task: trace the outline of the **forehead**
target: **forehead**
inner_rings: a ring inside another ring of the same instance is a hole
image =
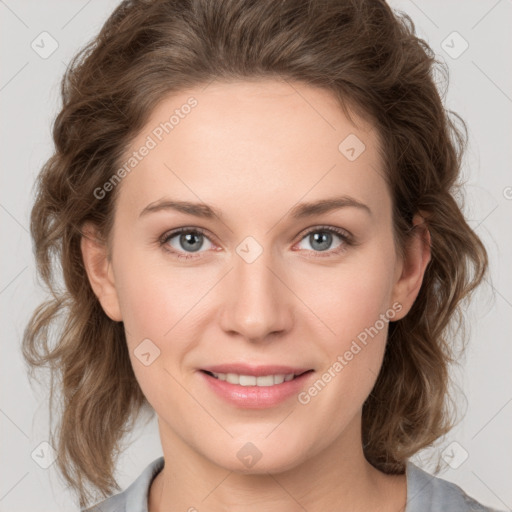
[[[365,202],[381,202],[382,209],[386,207],[386,190],[378,144],[378,133],[370,123],[351,112],[355,125],[348,119],[330,91],[302,84],[282,81],[262,80],[250,82],[218,82],[176,93],[163,98],[151,113],[145,126],[133,141],[126,155],[125,162],[133,152],[139,153],[137,160],[121,182],[121,200],[128,205],[144,205],[166,195],[215,204],[243,205],[264,208],[275,203],[276,198],[290,207],[302,198],[312,200],[340,193],[352,195]]]

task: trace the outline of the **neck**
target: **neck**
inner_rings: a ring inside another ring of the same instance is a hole
[[[166,512],[170,510],[180,510],[220,512],[242,509],[248,512],[262,512],[279,510],[283,512],[318,512],[327,510],[348,511],[354,512],[372,510],[400,512],[405,511],[406,495],[406,475],[386,475],[369,464],[363,454],[360,433],[360,421],[349,427],[341,438],[285,471],[252,474],[236,472],[220,466],[205,457],[186,444],[159,421],[159,425],[165,462],[165,466],[153,481],[149,494],[148,512]]]

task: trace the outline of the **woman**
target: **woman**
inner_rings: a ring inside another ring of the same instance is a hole
[[[465,220],[454,198],[465,139],[444,108],[432,77],[436,63],[432,50],[416,36],[410,18],[397,16],[383,1],[193,1],[122,1],[94,40],[73,61],[62,83],[63,106],[54,126],[55,153],[41,172],[31,226],[40,273],[55,295],[35,312],[24,337],[24,357],[33,366],[48,364],[61,379],[63,408],[55,441],[59,468],[84,508],[95,502],[99,490],[103,501],[87,510],[159,512],[165,510],[371,510],[416,512],[426,510],[489,510],[454,485],[424,472],[407,459],[449,431],[454,421],[448,400],[449,363],[454,360],[453,339],[448,335],[461,303],[482,280],[488,264],[485,248]],[[122,439],[142,410],[156,412],[163,452],[128,489],[121,493],[112,475]],[[54,348],[46,344],[48,329],[62,314],[66,320]],[[60,257],[66,290],[56,289],[53,255]]]

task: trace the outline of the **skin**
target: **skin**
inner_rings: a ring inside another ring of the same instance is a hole
[[[137,380],[156,413],[166,465],[150,486],[149,512],[177,510],[246,511],[404,510],[406,499],[406,475],[386,475],[369,464],[363,454],[361,436],[361,410],[381,367],[387,336],[387,324],[307,405],[299,404],[295,397],[277,406],[264,409],[240,409],[223,401],[207,387],[197,369],[207,365],[241,361],[314,368],[316,381],[350,346],[352,341],[397,302],[402,306],[392,320],[405,317],[417,296],[430,255],[428,231],[418,229],[401,259],[394,245],[390,195],[384,180],[376,130],[354,114],[356,127],[345,116],[329,92],[303,84],[266,80],[250,82],[213,83],[164,98],[127,152],[140,148],[151,131],[194,95],[199,104],[120,182],[110,247],[97,240],[94,225],[83,226],[82,251],[90,283],[106,314],[113,320],[124,322],[130,356]],[[289,210],[298,204],[341,195],[351,196],[370,207],[371,215],[359,208],[347,207],[301,219],[290,218]],[[223,219],[198,217],[168,209],[139,216],[144,207],[165,197],[209,204],[221,210]],[[178,227],[201,228],[207,232],[197,253],[180,244],[179,234],[166,245],[195,259],[179,259],[157,242],[159,237]],[[329,225],[351,232],[355,245],[346,245],[335,233],[327,250],[322,251],[307,231]],[[339,143],[352,132],[367,146],[357,159],[351,162],[338,150]],[[237,254],[236,247],[250,235],[264,250],[251,264]],[[148,337],[161,353],[149,366],[142,364],[133,352]],[[261,452],[261,459],[249,469],[236,457],[239,450],[249,441]],[[415,215],[414,224],[420,224],[422,217]]]

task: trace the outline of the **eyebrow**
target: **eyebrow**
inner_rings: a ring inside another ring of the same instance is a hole
[[[339,196],[320,200],[313,202],[299,204],[291,208],[289,216],[296,219],[301,219],[343,208],[353,207],[372,215],[371,209],[365,204],[349,196]],[[164,198],[147,205],[139,214],[139,218],[144,216],[150,213],[165,210],[173,210],[198,217],[210,219],[216,217],[222,219],[223,215],[218,209],[210,205],[185,201],[181,201]]]

